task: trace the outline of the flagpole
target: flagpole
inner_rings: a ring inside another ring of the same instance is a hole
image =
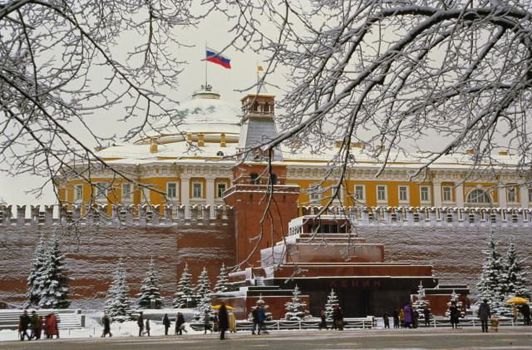
[[[205,86],[204,88],[207,92],[208,88],[208,67],[207,62],[208,64],[206,57],[205,58]],[[207,48],[207,42],[205,42],[205,54],[206,56]]]

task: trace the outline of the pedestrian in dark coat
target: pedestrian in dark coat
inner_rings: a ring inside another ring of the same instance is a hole
[[[227,309],[225,305],[226,304],[222,302],[218,312],[218,317],[220,333],[220,339],[223,340],[225,339],[225,333],[226,331],[229,327],[229,322]]]
[[[24,337],[27,337],[28,341],[32,339],[28,333],[28,329],[31,322],[31,320],[27,312],[27,310],[24,310],[22,315],[20,316],[19,321],[18,329],[20,336],[20,340],[24,342]]]
[[[450,322],[451,322],[452,329],[457,329],[458,327],[459,320],[460,314],[460,310],[457,306],[455,301],[452,301],[450,306],[449,309]]]
[[[430,326],[430,316],[431,314],[429,308],[426,306],[425,305],[423,312],[424,316],[425,326],[428,327]]]
[[[266,329],[265,323],[266,319],[266,311],[264,305],[259,305],[258,310],[258,333],[259,335],[262,329],[263,333],[268,333]]]
[[[488,321],[491,315],[491,313],[490,308],[488,304],[487,299],[484,299],[480,306],[479,305],[478,316],[479,317],[481,322],[482,332],[488,332]]]
[[[418,326],[419,316],[420,316],[418,311],[416,310],[418,309],[413,309],[413,328],[418,328]]]
[[[320,316],[321,321],[319,325],[319,330],[324,329],[322,328],[328,329],[327,325],[326,316],[326,311],[321,309]]]
[[[335,320],[336,326],[339,329],[337,330],[343,331],[344,322],[344,318],[343,311],[338,305],[337,307],[336,318]]]
[[[530,308],[528,304],[524,304],[521,306],[521,310],[520,310],[523,316],[524,322],[525,325],[529,326],[531,323],[531,319]]]
[[[252,329],[252,335],[257,334],[254,332],[256,332],[259,326],[259,313],[258,306],[257,306],[252,309],[252,320],[253,324]]]
[[[186,331],[184,328],[185,319],[184,318],[183,314],[180,312],[178,312],[176,319],[175,334],[178,335],[182,335],[184,329],[186,333]]]
[[[383,316],[384,326],[384,327],[389,329],[390,328],[389,317],[388,313],[386,311]]]
[[[396,308],[393,312],[394,328],[400,328],[399,313],[397,309]]]
[[[148,338],[150,335],[150,323],[148,317],[146,320],[146,331]]]
[[[144,321],[143,314],[144,313],[140,312],[137,322],[137,323],[139,330],[139,337],[141,337],[144,329]]]
[[[168,334],[168,331],[171,325],[171,322],[167,314],[165,314],[162,321],[163,324],[165,329],[165,336],[169,335]]]
[[[203,318],[204,324],[204,333],[205,335],[208,329],[212,335],[213,330],[211,326],[210,320],[211,316],[208,309],[207,308],[204,312],[204,320]]]
[[[41,319],[35,311],[32,311],[31,322],[31,338],[40,339],[41,333]]]
[[[111,324],[109,317],[104,313],[102,320],[103,330],[101,338],[102,337],[106,337],[106,335],[109,335],[109,337],[112,337],[112,334],[110,328],[110,322]]]

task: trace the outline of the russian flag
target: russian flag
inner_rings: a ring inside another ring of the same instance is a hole
[[[206,48],[206,60],[210,62],[218,64],[224,67],[224,68],[231,69],[230,59],[224,56],[223,56],[214,50],[209,48]]]

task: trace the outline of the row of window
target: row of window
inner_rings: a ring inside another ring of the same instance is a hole
[[[99,199],[107,198],[107,194],[110,189],[110,184],[102,182],[94,184],[95,198]],[[166,194],[169,199],[177,199],[179,196],[179,187],[177,182],[168,182],[166,185]],[[200,199],[204,198],[203,182],[191,182],[192,190],[191,194],[193,199]],[[130,183],[124,183],[122,186],[122,194],[121,196],[122,200],[131,200],[133,197],[133,185]],[[83,198],[83,184],[75,185],[74,192],[74,201],[81,201]],[[227,184],[222,182],[216,184],[216,198],[222,198],[224,193],[227,188]]]
[[[485,191],[481,189],[473,189],[468,195],[466,199],[466,203],[475,204],[488,204],[492,203],[490,195]],[[386,185],[376,185],[376,192],[377,202],[388,202],[388,193]],[[354,190],[354,198],[359,202],[365,202],[366,198],[366,190],[365,185],[355,185]],[[311,201],[317,201],[321,200],[321,195],[323,191],[320,189],[319,184],[313,184],[309,189],[309,196]],[[398,186],[398,192],[399,202],[410,202],[409,189],[407,185]],[[420,199],[421,203],[431,203],[431,192],[429,186],[420,186]],[[453,202],[453,186],[442,186],[442,202]],[[507,203],[517,203],[518,200],[516,187],[508,187],[506,189]],[[528,199],[532,204],[532,188],[528,188]]]

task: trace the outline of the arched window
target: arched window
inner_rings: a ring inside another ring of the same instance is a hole
[[[259,182],[259,177],[257,173],[251,173],[250,176],[250,183],[253,184],[258,184]]]
[[[489,195],[486,191],[479,189],[474,189],[468,194],[466,202],[470,204],[491,204],[491,199]]]

